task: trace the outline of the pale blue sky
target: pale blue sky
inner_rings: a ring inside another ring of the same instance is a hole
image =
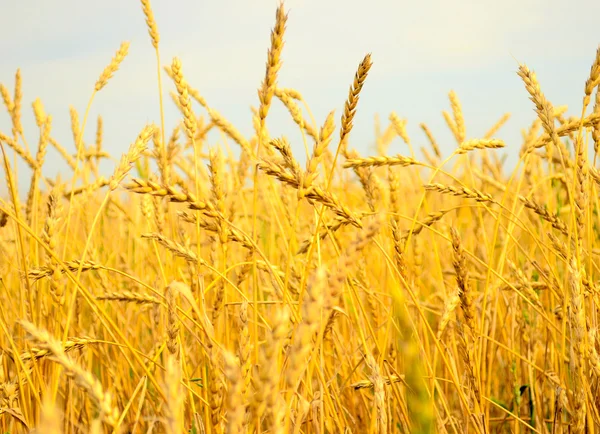
[[[290,13],[279,84],[302,91],[320,125],[329,111],[335,108],[337,125],[354,71],[366,52],[371,52],[374,64],[362,94],[350,143],[364,155],[373,154],[373,117],[378,113],[385,123],[391,110],[408,119],[408,132],[417,148],[427,142],[417,125],[426,121],[447,154],[455,146],[440,112],[449,109],[448,90],[455,89],[464,107],[468,138],[480,136],[506,111],[514,115],[498,136],[508,141],[507,154],[518,153],[521,129],[527,127],[535,116],[526,92],[516,73],[519,60],[537,72],[543,91],[555,105],[569,104],[569,114],[579,114],[583,87],[600,40],[597,19],[600,14],[600,1],[519,0],[493,1],[290,0],[285,3]],[[123,40],[131,41],[130,53],[112,80],[96,97],[84,139],[88,144],[94,140],[96,115],[103,114],[106,149],[117,158],[125,151],[147,121],[160,123],[154,55],[139,1],[109,0],[98,2],[77,0],[41,1],[2,1],[3,24],[0,28],[0,81],[12,90],[15,70],[20,67],[23,75],[25,130],[34,154],[38,136],[30,104],[38,96],[53,119],[53,136],[71,151],[74,147],[70,131],[69,104],[82,115],[96,80]],[[185,77],[210,103],[250,137],[252,130],[250,105],[257,105],[257,91],[264,74],[264,66],[277,2],[273,0],[154,0],[152,4],[161,36],[162,64],[170,64],[174,55],[181,58]],[[269,124],[271,135],[288,135],[298,156],[303,157],[303,146],[284,108],[275,104]],[[45,172],[51,176],[60,171],[65,179],[71,175],[54,151],[49,151]],[[175,125],[179,116],[167,95],[173,84],[166,78],[167,131]],[[3,107],[0,113],[0,131],[10,134],[9,118]],[[409,153],[397,138],[390,147],[390,153]],[[27,187],[28,175],[21,168],[21,190]],[[214,134],[209,145],[217,145],[221,138]],[[113,169],[108,163],[105,168],[107,174]]]

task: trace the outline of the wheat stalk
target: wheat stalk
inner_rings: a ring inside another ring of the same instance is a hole
[[[113,75],[118,69],[123,60],[127,56],[130,44],[129,42],[123,42],[118,50],[116,54],[112,59],[110,64],[105,68],[99,78],[96,82],[95,87],[95,91],[97,92],[104,88]]]

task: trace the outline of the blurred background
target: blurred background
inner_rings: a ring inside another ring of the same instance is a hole
[[[285,2],[289,15],[279,86],[299,89],[309,104],[319,127],[329,111],[336,109],[336,127],[357,66],[367,52],[372,53],[374,65],[362,93],[349,145],[364,155],[374,155],[374,118],[378,115],[384,128],[391,110],[408,120],[407,129],[416,150],[427,143],[418,123],[426,122],[447,155],[457,146],[440,112],[450,109],[447,93],[453,88],[463,105],[468,139],[483,135],[506,111],[513,116],[496,136],[505,140],[509,165],[517,162],[522,130],[534,120],[533,106],[516,71],[520,61],[536,72],[544,93],[554,105],[569,105],[568,115],[580,115],[583,87],[600,41],[597,24],[600,2],[543,0],[467,1],[424,0],[419,2],[332,0],[289,0]],[[94,142],[97,115],[104,118],[104,148],[118,160],[148,121],[160,124],[155,57],[139,1],[112,0],[85,2],[74,0],[17,2],[4,0],[2,6],[3,23],[0,27],[0,81],[13,92],[15,70],[21,68],[23,80],[23,111],[25,135],[34,156],[39,134],[30,104],[38,96],[53,119],[52,136],[68,149],[76,152],[70,126],[69,105],[76,107],[81,119],[97,79],[123,41],[131,41],[129,54],[114,77],[95,98],[83,139],[88,145]],[[181,58],[184,76],[214,107],[248,137],[253,135],[251,106],[258,106],[257,90],[263,77],[277,0],[230,0],[224,1],[154,0],[152,4],[161,39],[160,45],[162,65],[169,65],[175,55]],[[272,136],[287,135],[299,160],[305,161],[302,138],[283,105],[276,100],[267,123]],[[49,147],[44,171],[50,178],[60,172],[68,180],[72,174],[53,148]],[[167,93],[175,87],[164,73],[167,137],[181,117]],[[9,136],[12,128],[4,106],[0,112],[0,130]],[[409,155],[406,146],[396,137],[388,153]],[[23,164],[18,165],[21,188],[28,185],[30,176]],[[223,143],[223,137],[215,132],[209,139],[210,147]],[[105,160],[103,172],[110,175],[115,163]],[[0,184],[0,195],[6,192],[4,179]],[[198,116],[204,109],[193,105]]]

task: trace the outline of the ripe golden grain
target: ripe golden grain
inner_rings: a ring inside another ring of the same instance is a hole
[[[113,75],[118,69],[123,60],[127,56],[130,44],[129,42],[123,42],[115,55],[112,59],[110,64],[106,67],[100,76],[95,85],[95,91],[97,92],[101,90],[106,85]]]
[[[64,367],[69,376],[73,377],[77,385],[82,388],[95,403],[100,411],[100,418],[109,425],[114,427],[117,422],[119,413],[117,409],[113,406],[112,397],[110,393],[104,391],[99,381],[89,372],[84,370],[65,355],[64,350],[59,342],[50,335],[47,331],[38,329],[32,324],[25,321],[21,321],[21,326],[35,339],[42,350],[46,350],[51,353],[55,361]]]
[[[329,148],[336,129],[332,110],[318,128],[300,91],[279,84],[287,14],[278,7],[259,99],[248,120],[254,129],[248,137],[185,81],[178,58],[164,70],[175,81],[174,101],[181,115],[165,138],[164,109],[160,102],[161,126],[147,125],[120,160],[109,180],[101,165],[109,157],[102,117],[98,116],[92,144],[84,142],[87,115],[69,110],[74,145],[52,136],[52,127],[66,120],[48,116],[40,99],[32,103],[37,150],[26,141],[22,76],[17,70],[14,92],[0,85],[12,132],[0,133],[4,173],[10,199],[0,199],[0,295],[2,335],[0,339],[0,428],[4,432],[170,432],[252,433],[399,432],[598,432],[600,425],[594,388],[600,375],[600,345],[597,337],[599,284],[596,200],[600,177],[596,164],[600,125],[598,50],[583,91],[583,111],[572,117],[565,106],[553,106],[542,92],[536,76],[524,65],[518,71],[539,117],[524,129],[520,149],[493,137],[509,118],[506,114],[481,137],[467,141],[463,109],[454,91],[449,94],[451,109],[443,115],[459,147],[444,149],[424,123],[421,140],[407,134],[408,121],[391,112],[385,125],[375,124],[375,155],[359,155],[351,136],[359,99],[372,66],[370,54],[361,61],[344,104],[336,152]],[[296,158],[304,143],[282,136],[281,127],[270,114],[273,96],[281,101],[304,136],[307,164]],[[71,184],[48,177],[47,146],[55,148],[74,173]],[[149,1],[140,0],[149,36],[157,56],[159,91],[162,98],[158,29]],[[96,91],[103,89],[128,52],[126,42],[96,83]],[[387,155],[396,135],[410,147],[406,153]],[[517,170],[504,163],[503,153],[519,153]],[[423,139],[422,146],[424,158],[414,157],[412,145]],[[20,189],[21,167],[30,178],[29,186]],[[586,151],[589,135],[594,143],[594,157]],[[194,114],[190,101],[198,102],[203,113]],[[227,141],[240,147],[230,153]]]

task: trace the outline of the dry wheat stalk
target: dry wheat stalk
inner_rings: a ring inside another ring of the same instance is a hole
[[[561,232],[565,235],[569,235],[568,227],[566,225],[558,216],[550,214],[550,213],[546,208],[530,199],[523,196],[519,196],[519,200],[523,203],[526,208],[530,209],[545,220],[550,223],[553,227]]]
[[[84,261],[76,260],[66,261],[65,260],[64,264],[69,271],[74,272],[78,271],[80,266],[82,271],[86,271],[103,269],[107,268],[102,265],[96,262],[88,260]],[[30,268],[28,273],[28,277],[34,282],[38,280],[52,275],[53,270],[51,268],[44,266],[36,268]],[[65,273],[65,269],[61,267],[60,272],[64,274]]]
[[[63,431],[64,422],[62,421],[63,416],[60,411],[50,397],[46,396],[42,405],[41,410],[39,428],[34,431],[43,434],[61,434]]]
[[[37,164],[33,156],[26,150],[19,145],[17,141],[7,136],[0,132],[0,141],[2,141],[15,151],[19,156],[25,160],[29,167],[35,170],[37,165]]]
[[[552,106],[542,93],[535,73],[529,69],[526,65],[520,65],[519,68],[518,74],[522,79],[533,103],[535,104],[538,115],[547,133],[552,136],[555,132],[554,123],[554,111]]]
[[[600,45],[597,49],[595,58],[590,70],[589,78],[586,80],[584,92],[585,94],[583,104],[584,110],[589,104],[591,99],[591,95],[594,89],[595,88],[600,85]]]
[[[374,388],[374,402],[377,412],[377,418],[376,429],[379,434],[386,434],[388,429],[388,417],[386,407],[386,392],[384,387],[385,382],[381,373],[381,369],[375,359],[371,354],[367,354],[365,360],[367,365],[371,371],[370,380],[373,384]]]
[[[449,94],[449,97],[453,114],[455,125],[456,126],[455,137],[458,143],[461,144],[463,143],[466,137],[466,130],[461,105],[455,92],[451,91]]]
[[[376,141],[377,153],[381,156],[386,155],[390,145],[396,134],[394,127],[390,124],[388,124],[385,130],[381,134],[379,127],[379,119],[376,115]]]
[[[334,113],[332,110],[328,115],[319,133],[318,139],[315,142],[311,156],[307,162],[306,169],[303,180],[303,193],[312,186],[318,176],[317,171],[319,163],[322,161],[324,155],[327,150],[332,138],[335,127],[334,120]]]
[[[141,0],[143,12],[146,18],[147,28],[148,28],[148,32],[152,40],[152,44],[155,49],[158,49],[158,46],[160,39],[158,31],[153,12],[151,7],[150,0]]]
[[[19,394],[21,387],[18,382],[11,381],[0,384],[0,406],[7,408],[16,408],[18,411],[18,404]],[[29,373],[31,373],[31,369],[26,368]],[[21,383],[24,384],[25,382]]]
[[[44,123],[42,127],[38,144],[38,150],[36,154],[36,166],[33,171],[27,199],[26,214],[28,221],[32,222],[32,217],[34,204],[37,204],[38,198],[38,183],[42,176],[41,170],[43,165],[50,134],[52,122],[52,116],[48,116],[44,118]]]
[[[72,170],[75,170],[75,160],[72,155],[69,154],[64,147],[53,138],[51,137],[49,140],[51,145],[56,149],[67,163]]]
[[[287,310],[277,309],[274,313],[270,333],[267,332],[267,341],[260,352],[257,370],[259,371],[253,375],[252,380],[255,390],[251,404],[252,412],[256,420],[261,420],[266,411],[266,417],[271,415],[273,407],[272,405],[279,393],[278,386],[280,374],[276,367],[279,366],[278,361],[278,355],[281,350],[281,344],[288,332],[288,315]]]
[[[597,336],[597,329],[591,328],[588,333],[588,347],[589,371],[591,371],[587,374],[596,378],[600,378],[600,356],[596,348]]]
[[[46,121],[46,117],[47,115],[45,112],[43,104],[39,98],[36,98],[32,104],[32,107],[34,112],[34,116],[36,121],[36,125],[40,128],[43,126]]]
[[[592,125],[592,138],[594,145],[594,155],[596,159],[599,151],[600,145],[600,122],[597,122]],[[600,115],[600,85],[597,86],[596,92],[594,108],[594,114]]]
[[[510,119],[511,115],[510,113],[506,113],[484,134],[483,138],[486,139],[491,139],[506,122]]]
[[[168,185],[161,185],[152,181],[146,181],[133,178],[131,184],[124,185],[124,188],[135,193],[142,194],[149,194],[158,197],[166,197],[170,202],[183,203],[187,203],[190,209],[201,211],[207,216],[212,217],[219,217],[219,214],[211,203],[198,200],[194,195],[188,192],[180,192],[176,190],[174,186]]]
[[[220,113],[213,109],[208,109],[208,113],[213,123],[235,142],[249,155],[254,156],[254,152],[250,144],[233,124],[232,124],[221,115]]]
[[[248,302],[243,302],[240,307],[238,322],[238,355],[241,379],[241,390],[238,392],[241,394],[245,416],[243,422],[245,428],[248,422],[248,413],[249,409],[247,405],[251,390],[251,373],[252,363],[251,359],[252,343],[251,345],[248,323]]]
[[[516,289],[523,292],[527,299],[533,303],[537,308],[543,309],[543,306],[539,298],[539,295],[535,292],[532,284],[528,278],[524,275],[523,270],[515,265],[513,261],[507,260],[509,267],[515,274],[519,283],[518,285],[514,285]]]
[[[556,251],[557,256],[563,260],[563,261],[568,262],[568,249],[566,244],[560,239],[555,235],[550,232],[546,234],[548,236],[553,246]]]
[[[129,42],[123,42],[120,47],[116,54],[112,59],[110,64],[106,67],[100,76],[95,85],[95,91],[97,92],[101,90],[108,82],[113,75],[118,69],[123,60],[127,56],[130,44]]]
[[[153,132],[152,139],[154,145],[152,150],[152,154],[157,164],[159,170],[161,182],[164,183],[169,183],[171,176],[171,165],[169,159],[168,151],[164,142],[162,138],[162,131],[156,127]]]
[[[102,420],[110,426],[115,427],[119,416],[119,411],[113,404],[112,394],[104,391],[102,385],[96,377],[89,372],[84,370],[69,358],[66,355],[60,342],[54,338],[45,330],[40,329],[31,323],[23,320],[19,323],[33,339],[38,342],[40,349],[51,352],[54,360],[65,368],[68,375],[74,378],[76,384],[83,389],[97,406]]]
[[[62,184],[58,183],[52,189],[48,198],[47,207],[47,215],[41,237],[51,251],[55,251],[57,244],[58,225],[60,221],[62,212],[61,196],[62,188]],[[59,279],[61,270],[53,256],[46,252],[46,264],[50,271],[51,278],[49,286],[51,295],[55,302],[62,305],[64,301],[64,289],[60,284]]]
[[[126,302],[132,302],[138,304],[162,304],[156,297],[146,294],[142,294],[138,292],[130,291],[112,291],[114,292],[109,292],[96,296],[96,299],[101,300],[106,300]]]
[[[178,341],[179,329],[179,320],[177,314],[177,291],[169,285],[165,289],[165,295],[167,308],[167,312],[166,335],[167,335],[166,342],[169,353],[177,360],[179,360],[180,352]]]
[[[457,333],[456,334],[458,338],[458,345],[459,353],[463,361],[467,379],[467,384],[475,399],[478,407],[481,398],[480,390],[475,372],[475,367],[473,362],[472,349],[472,345],[468,339],[464,330],[461,322],[457,320],[455,329]],[[477,407],[470,402],[470,411],[475,412]],[[477,423],[476,419],[474,422]]]
[[[184,402],[184,398],[183,389],[181,385],[182,375],[181,365],[176,356],[168,355],[166,363],[166,368],[163,387],[166,391],[165,409],[164,411],[166,418],[165,428],[168,434],[179,434],[184,432],[183,422]]]
[[[148,142],[151,138],[156,127],[153,125],[146,125],[138,136],[135,142],[130,147],[127,153],[123,155],[109,183],[110,190],[112,191],[116,190],[131,168],[133,164],[138,160],[147,147]]]
[[[196,253],[182,244],[167,238],[159,233],[146,233],[141,235],[142,238],[153,240],[167,249],[175,255],[183,258],[187,261],[193,264],[198,263],[205,264],[204,260],[198,257]]]
[[[99,156],[102,150],[103,140],[103,120],[101,116],[98,116],[97,120],[96,135],[95,143],[97,155],[98,154]]]
[[[424,147],[419,148],[423,154],[425,160],[430,166],[435,167],[439,166],[440,162],[436,157],[430,154],[428,150]]]
[[[500,182],[494,178],[490,176],[486,175],[480,171],[476,169],[473,169],[473,174],[478,178],[488,184],[489,184],[495,188],[500,192],[504,192],[506,191],[506,187]]]
[[[273,94],[285,105],[294,121],[300,128],[302,130],[316,142],[318,141],[318,135],[316,130],[311,124],[306,122],[303,116],[300,108],[288,93],[284,92],[280,89],[276,88]]]
[[[291,147],[287,139],[283,137],[284,138],[271,140],[268,144],[275,149],[280,153],[283,158],[283,166],[287,169],[291,171],[296,178],[300,178],[302,175],[302,171],[299,164],[295,159],[292,152]]]
[[[267,136],[265,121],[269,111],[276,87],[278,73],[281,66],[281,55],[284,43],[283,37],[285,32],[287,17],[283,4],[280,4],[276,12],[276,20],[275,25],[271,33],[271,45],[269,50],[264,80],[259,91],[259,98],[260,104],[258,109],[259,129],[259,142],[265,144]]]
[[[469,280],[467,266],[463,248],[459,234],[455,228],[451,228],[452,245],[454,254],[453,259],[453,265],[456,272],[456,280],[458,288],[458,294],[465,321],[473,333],[476,329],[475,312],[472,301],[473,295],[469,284]]]
[[[193,88],[186,82],[188,94],[194,99],[203,107],[207,109],[209,108],[208,104],[204,98],[201,95],[198,90]],[[164,69],[168,76],[172,79],[174,79],[174,74],[171,66],[165,65]],[[179,104],[177,98],[176,104]]]
[[[589,167],[589,169],[588,173],[592,179],[593,179],[596,184],[600,185],[600,170],[594,167]]]
[[[527,91],[530,95],[530,98],[536,107],[536,111],[548,136],[555,147],[555,148],[559,150],[560,156],[563,166],[566,165],[565,161],[567,157],[562,151],[561,147],[564,147],[560,141],[554,122],[554,110],[552,105],[541,91],[539,83],[534,72],[530,71],[526,65],[520,65],[519,68],[518,74],[522,79],[525,85]]]
[[[446,123],[448,127],[459,144],[460,146],[460,142],[458,142],[459,134],[456,124],[455,120],[452,117],[447,111],[442,111],[442,114]]]
[[[424,228],[436,223],[443,218],[444,215],[450,211],[449,209],[445,210],[435,211],[427,215],[424,220],[418,221],[414,228],[404,231],[400,239],[404,242],[410,237],[420,234]]]
[[[370,380],[361,380],[354,383],[349,386],[355,390],[366,389],[370,389],[374,387],[374,383]],[[394,383],[400,382],[404,382],[405,375],[391,375],[387,376],[381,377],[385,385],[390,385]]]
[[[346,155],[347,149],[347,138],[353,126],[353,120],[355,115],[360,93],[372,64],[371,55],[367,54],[361,62],[355,75],[353,83],[350,88],[348,98],[345,104],[343,114],[341,119],[340,142],[340,148],[343,154]]]
[[[230,227],[227,230],[227,239],[238,243],[248,250],[255,250],[255,245],[247,235],[234,228]],[[210,222],[200,217],[199,218],[184,211],[178,211],[178,216],[186,222],[195,224],[198,219],[200,227],[207,230],[215,233],[219,231],[217,224],[213,222]]]
[[[588,148],[584,149],[583,138],[579,134],[575,142],[576,156],[574,205],[576,227],[577,255],[581,257],[584,239],[586,238],[585,230],[586,226],[586,210],[588,207],[589,199],[588,192],[587,159],[585,154]]]
[[[69,199],[71,198],[71,195],[76,196],[85,193],[92,193],[104,187],[109,185],[111,181],[101,176],[89,184],[74,188],[73,190],[63,192],[62,195],[64,198]]]
[[[474,199],[478,202],[496,202],[490,194],[484,193],[476,189],[472,189],[465,186],[459,186],[457,187],[435,183],[433,184],[425,184],[424,186],[425,190],[432,191],[437,191],[441,193],[448,193],[456,196]]]
[[[327,238],[330,233],[334,234],[343,227],[347,226],[350,222],[344,219],[341,219],[337,216],[332,223],[327,223],[320,231],[318,237],[321,241]],[[296,254],[298,255],[307,253],[309,249],[313,242],[313,237],[311,236],[302,242]]]
[[[215,289],[213,303],[212,322],[215,327],[222,309],[225,295],[225,283],[223,279],[220,279],[217,283]]]
[[[395,156],[377,156],[360,158],[348,159],[344,162],[343,167],[346,168],[373,167],[399,165],[405,167],[415,165],[424,165],[410,157],[405,157],[399,154]]]
[[[82,151],[81,158],[84,161],[89,162],[94,159],[99,160],[103,158],[108,159],[112,156],[108,153],[103,151],[97,151],[96,146],[90,146]],[[95,173],[97,173],[96,168],[92,167]]]
[[[494,149],[503,148],[505,145],[503,141],[499,139],[475,139],[461,142],[460,147],[454,152],[457,154],[463,154],[475,149]]]
[[[397,220],[393,218],[390,221],[392,235],[395,255],[394,256],[397,268],[399,273],[406,282],[407,278],[405,257],[404,255],[406,247],[406,238],[402,237]]]
[[[0,211],[0,228],[2,228],[6,226],[8,222],[8,215],[5,211],[1,210]]]
[[[84,146],[83,143],[80,143],[81,139],[81,129],[78,112],[72,105],[69,109],[71,120],[71,128],[75,146],[75,148],[79,151],[80,148]]]
[[[226,212],[226,206],[225,199],[226,195],[224,159],[220,148],[216,152],[212,148],[209,152],[209,168],[211,188],[215,207],[220,215],[225,216]],[[225,245],[228,241],[228,237],[229,231],[226,224],[226,219],[217,219],[216,221],[220,242]]]
[[[11,118],[13,125],[13,135],[16,139],[19,135],[23,136],[23,128],[21,120],[22,96],[22,78],[20,69],[17,69],[15,76],[15,87],[14,92],[13,105],[11,114]]]
[[[460,303],[461,301],[459,293],[460,293],[460,289],[457,289],[456,293],[449,297],[445,304],[443,313],[440,320],[437,331],[437,339],[440,340],[450,321],[452,315]]]
[[[225,368],[224,373],[228,381],[229,385],[227,392],[227,423],[225,432],[228,434],[236,434],[242,432],[242,428],[244,423],[245,414],[245,410],[243,402],[244,395],[242,374],[240,368],[234,355],[228,351],[224,351],[223,354]]]
[[[398,136],[410,147],[411,145],[410,139],[407,133],[406,129],[406,125],[407,121],[399,118],[395,112],[392,112],[389,116],[389,120],[395,131]]]
[[[302,322],[297,325],[291,346],[288,351],[288,357],[289,361],[285,375],[288,391],[295,392],[298,387],[298,382],[303,374],[305,369],[308,364],[307,358],[310,354],[313,348],[312,341],[320,326],[324,301],[323,295],[326,285],[326,270],[320,267],[316,272],[312,282],[308,286],[305,298],[301,303],[302,309]]]
[[[209,402],[211,414],[211,422],[215,432],[222,433],[221,426],[221,414],[220,416],[223,398],[223,378],[221,356],[222,356],[221,351],[214,347],[211,349],[210,360],[211,373],[210,378],[210,389]]]
[[[366,194],[367,202],[371,211],[375,212],[377,203],[381,196],[381,183],[371,167],[355,167],[353,170],[357,176]],[[345,157],[349,160],[356,160],[361,157],[355,149],[345,152]]]
[[[178,102],[184,114],[184,124],[185,130],[189,139],[193,140],[195,136],[197,127],[196,120],[192,110],[191,103],[189,96],[187,83],[184,78],[181,67],[181,62],[178,58],[174,58],[171,66],[171,70],[173,74],[173,80],[176,86],[179,97],[178,98]]]
[[[291,88],[277,88],[277,91],[281,92],[294,99],[303,101],[303,99],[302,94],[298,90]]]
[[[346,249],[343,256],[339,258],[335,273],[329,277],[328,285],[328,289],[324,303],[324,312],[327,317],[327,321],[324,327],[323,335],[323,339],[329,338],[333,329],[338,312],[336,308],[340,305],[342,292],[348,275],[348,271],[358,255],[362,252],[379,231],[380,223],[380,219],[377,215],[366,224],[364,229],[357,234],[355,238]]]
[[[3,84],[0,84],[0,94],[6,107],[9,114],[13,114],[12,113],[14,109],[14,105],[12,99],[8,90]]]
[[[438,145],[432,133],[426,124],[422,123],[419,125],[426,135],[433,150],[437,158],[442,158],[442,155]]]
[[[314,185],[306,195],[307,198],[320,203],[329,208],[337,215],[344,218],[357,227],[361,227],[360,219],[346,206],[342,204],[336,195],[323,189],[318,186]],[[295,175],[290,173],[283,167],[276,163],[264,160],[259,163],[259,168],[266,173],[295,188],[298,189],[301,184],[301,180]]]
[[[572,426],[573,432],[580,433],[584,432],[586,421],[587,406],[584,388],[585,382],[584,370],[585,370],[587,354],[584,334],[586,330],[585,307],[581,289],[581,283],[582,275],[575,257],[573,257],[569,264],[569,295],[570,311],[569,320],[571,331],[571,340],[570,353],[571,367],[573,375],[573,397],[572,408],[574,409]]]
[[[99,343],[100,341],[88,338],[70,337],[61,345],[63,351],[66,353],[77,349],[81,349],[91,344]],[[32,348],[28,351],[20,354],[20,357],[24,362],[32,360],[38,360],[47,357],[52,356],[53,352],[46,348]]]

